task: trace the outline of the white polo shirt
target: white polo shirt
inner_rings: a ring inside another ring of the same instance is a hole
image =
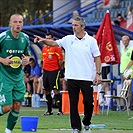
[[[100,56],[100,52],[98,47],[96,39],[88,35],[86,31],[85,34],[85,36],[80,40],[74,35],[68,35],[62,38],[63,39],[56,40],[57,44],[65,49],[65,78],[67,79],[84,80],[89,81],[93,81],[94,64],[94,57]]]

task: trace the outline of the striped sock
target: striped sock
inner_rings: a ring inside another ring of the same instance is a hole
[[[12,131],[14,127],[17,122],[19,116],[19,112],[14,112],[16,111],[11,110],[8,116],[7,123],[7,127],[6,128],[11,130]]]

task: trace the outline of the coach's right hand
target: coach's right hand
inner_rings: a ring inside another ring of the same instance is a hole
[[[39,36],[35,35],[34,34],[35,39],[34,37],[34,43],[38,42],[38,43],[43,41],[45,39]]]

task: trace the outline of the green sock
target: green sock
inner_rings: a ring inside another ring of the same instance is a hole
[[[1,117],[4,113],[2,109],[2,106],[0,106],[0,115]]]
[[[7,128],[11,130],[12,131],[14,127],[17,122],[19,116],[19,112],[16,112],[12,110],[12,112],[11,110],[8,116],[7,123]]]

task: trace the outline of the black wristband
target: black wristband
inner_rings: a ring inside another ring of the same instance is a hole
[[[101,75],[101,72],[96,72],[96,74]]]

